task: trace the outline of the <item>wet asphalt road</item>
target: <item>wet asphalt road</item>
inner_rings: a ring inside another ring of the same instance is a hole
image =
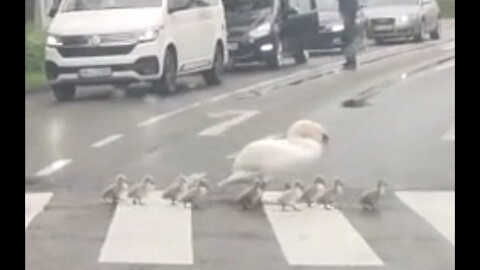
[[[261,67],[228,73],[222,86],[208,88],[196,77],[182,79],[185,90],[173,96],[162,98],[156,96],[124,97],[117,91],[95,89],[82,92],[81,97],[72,102],[59,104],[47,93],[26,96],[26,192],[52,192],[53,196],[43,212],[39,214],[26,230],[26,269],[38,270],[79,269],[344,269],[330,266],[289,266],[264,213],[260,211],[243,213],[229,202],[229,194],[213,194],[201,210],[192,212],[192,234],[194,264],[187,266],[171,266],[159,264],[121,264],[99,263],[98,258],[114,213],[108,207],[98,204],[99,193],[120,171],[132,179],[137,179],[148,173],[153,175],[159,188],[163,188],[179,173],[206,172],[213,183],[228,175],[231,162],[227,157],[252,140],[284,132],[290,123],[300,118],[310,118],[321,122],[330,132],[331,142],[317,170],[328,178],[339,177],[347,184],[345,200],[348,204],[360,189],[373,185],[376,178],[383,177],[388,181],[391,190],[385,198],[382,212],[367,217],[355,207],[344,207],[342,213],[383,262],[383,267],[357,267],[361,269],[454,269],[454,246],[438,233],[422,216],[415,213],[394,195],[395,191],[454,191],[454,139],[448,137],[454,126],[454,31],[451,22],[446,26],[443,41],[369,48],[363,55],[388,55],[373,62],[363,64],[357,72],[335,72],[327,76],[273,89],[266,87],[259,89],[260,95],[231,95],[215,102],[215,97],[266,81],[342,60],[340,56],[314,57],[307,66],[287,66],[277,71],[268,71]],[[216,136],[205,137],[197,135],[220,121],[208,114],[232,111],[257,112],[254,116]],[[377,93],[363,106],[348,109],[341,104],[372,88]],[[38,172],[58,160],[68,160],[64,167],[39,177]]]

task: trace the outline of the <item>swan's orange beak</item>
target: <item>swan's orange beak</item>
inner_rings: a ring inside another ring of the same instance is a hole
[[[322,142],[325,144],[328,144],[329,142],[329,136],[327,134],[323,134]]]

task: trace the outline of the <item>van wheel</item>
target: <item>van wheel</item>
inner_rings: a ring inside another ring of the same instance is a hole
[[[168,49],[165,54],[164,61],[163,71],[161,79],[155,82],[154,85],[155,90],[156,90],[163,94],[173,94],[177,88],[176,84],[177,72],[177,62],[176,57],[172,49]]]
[[[434,40],[439,40],[441,36],[441,22],[439,18],[437,21],[437,23],[436,28],[431,32],[430,33],[430,37]]]
[[[269,68],[277,69],[281,67],[283,59],[283,49],[282,42],[279,40],[278,40],[275,45],[274,52],[266,59],[266,63]]]
[[[217,46],[216,51],[215,49],[215,54],[212,68],[202,73],[203,77],[207,84],[212,85],[217,85],[221,83],[221,77],[223,73],[224,67],[224,63],[223,52],[220,46]]]
[[[72,100],[73,99],[75,95],[76,89],[74,85],[54,85],[56,86],[52,86],[53,93],[57,101],[61,102],[68,101]]]

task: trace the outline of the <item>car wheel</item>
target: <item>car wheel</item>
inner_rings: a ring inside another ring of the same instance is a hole
[[[418,33],[414,36],[414,41],[417,42],[423,42],[425,40],[426,36],[426,27],[425,22],[422,22]]]
[[[164,61],[163,71],[161,79],[155,82],[153,86],[154,90],[158,91],[163,94],[174,94],[177,88],[176,84],[177,72],[177,62],[175,54],[172,49],[168,49],[165,54]]]
[[[437,21],[436,28],[431,32],[430,33],[430,38],[434,40],[439,40],[441,36],[441,22],[439,18]]]
[[[53,93],[57,101],[63,102],[65,101],[69,101],[73,99],[75,97],[76,89],[74,85],[54,85],[56,86],[52,86]]]
[[[206,71],[202,74],[207,84],[212,85],[217,85],[221,83],[221,77],[223,73],[224,68],[224,64],[223,51],[221,47],[217,45],[213,62],[214,62],[212,67],[210,70]]]
[[[375,44],[379,45],[383,45],[385,43],[384,39],[378,38],[375,39]]]
[[[267,58],[266,62],[268,67],[276,69],[280,68],[282,64],[283,58],[283,46],[281,41],[279,40],[278,40],[275,45],[275,48],[273,54]]]

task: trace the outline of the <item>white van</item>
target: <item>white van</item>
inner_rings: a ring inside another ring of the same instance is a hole
[[[78,85],[111,84],[120,87],[126,87],[132,83],[143,82],[151,83],[154,89],[166,93],[175,92],[177,75],[182,75],[200,72],[208,84],[220,84],[221,75],[228,56],[226,45],[226,28],[224,10],[221,0],[63,0],[59,7],[52,10],[50,14],[54,18],[49,28],[46,46],[46,74],[56,99],[62,101],[73,99]]]

